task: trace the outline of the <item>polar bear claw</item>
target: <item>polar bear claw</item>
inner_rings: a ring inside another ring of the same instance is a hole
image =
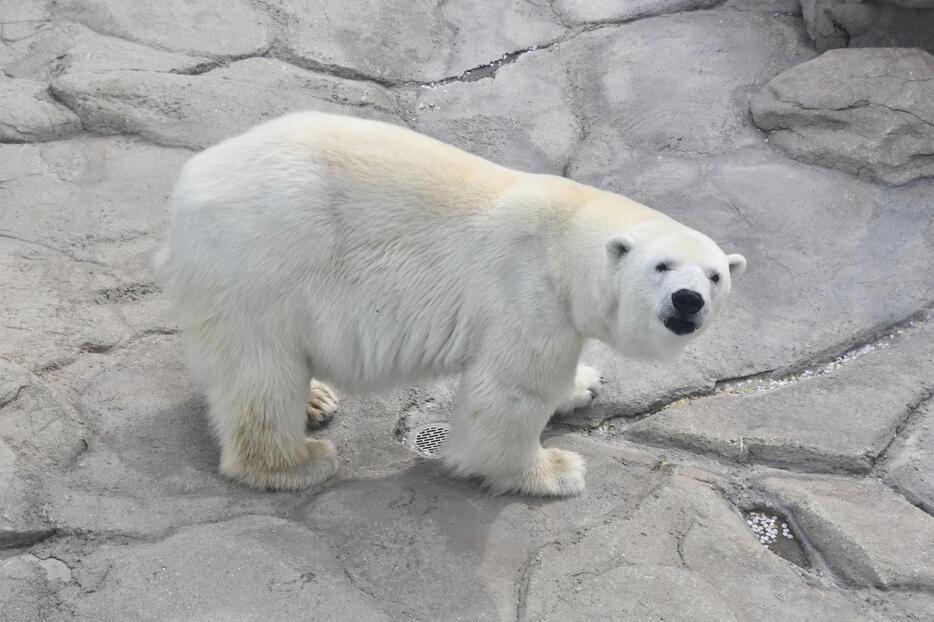
[[[309,394],[306,405],[307,423],[310,428],[318,428],[327,425],[332,419],[338,405],[338,399],[334,392],[325,384],[313,379],[310,384],[309,390]]]

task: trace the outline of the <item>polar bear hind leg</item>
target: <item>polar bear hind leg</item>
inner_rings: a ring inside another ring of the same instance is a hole
[[[575,452],[540,446],[540,436],[555,407],[535,397],[535,393],[506,385],[495,373],[477,374],[468,370],[463,375],[457,404],[448,439],[442,451],[442,462],[457,475],[465,477],[479,476],[493,493],[517,493],[535,496],[568,496],[580,494],[585,488],[585,465],[582,457]]]
[[[220,473],[238,482],[255,488],[279,490],[300,490],[327,480],[336,473],[338,466],[336,451],[331,441],[306,437],[307,407],[311,374],[305,359],[299,352],[288,355],[273,346],[264,352],[259,348],[260,340],[251,340],[242,351],[230,351],[231,346],[245,341],[225,340],[227,350],[224,356],[199,355],[198,340],[189,333],[189,350],[204,370],[208,387],[209,414],[221,445]]]

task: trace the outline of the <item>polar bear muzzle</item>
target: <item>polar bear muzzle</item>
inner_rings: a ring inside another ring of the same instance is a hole
[[[678,290],[671,295],[671,303],[674,313],[662,318],[665,327],[677,335],[687,335],[693,333],[700,325],[701,319],[698,315],[705,305],[703,295],[693,290],[683,288]]]
[[[690,316],[694,315],[704,307],[704,299],[701,293],[688,289],[680,289],[672,294],[672,304],[676,311],[684,316]]]

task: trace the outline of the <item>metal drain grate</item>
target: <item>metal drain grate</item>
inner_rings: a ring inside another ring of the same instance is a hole
[[[437,457],[437,453],[444,444],[448,434],[448,426],[445,424],[434,423],[425,426],[418,430],[415,436],[414,445],[417,450],[424,455],[430,457]]]

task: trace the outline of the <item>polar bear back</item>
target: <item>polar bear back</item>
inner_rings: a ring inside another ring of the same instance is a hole
[[[188,331],[210,332],[211,343],[235,339],[282,340],[284,349],[298,343],[320,379],[365,390],[459,371],[486,329],[526,330],[531,319],[542,332],[558,321],[560,305],[548,282],[545,237],[554,224],[541,219],[541,205],[525,211],[523,201],[508,201],[511,189],[536,176],[510,170],[408,130],[383,123],[306,112],[271,121],[195,156],[184,169],[171,201],[171,232],[163,266],[164,280],[180,314],[180,325]],[[534,187],[556,183],[536,179]]]

